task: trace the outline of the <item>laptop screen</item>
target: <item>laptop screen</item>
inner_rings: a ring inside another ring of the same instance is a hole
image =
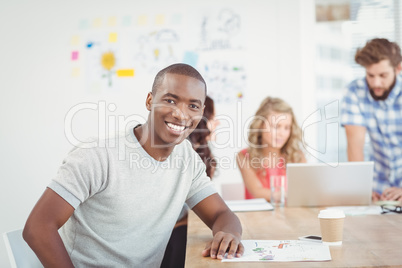
[[[371,205],[373,177],[373,162],[344,162],[342,163],[332,163],[328,164],[322,163],[309,163],[287,164],[287,172],[288,188],[286,205],[289,207],[302,207],[335,206],[358,205]]]

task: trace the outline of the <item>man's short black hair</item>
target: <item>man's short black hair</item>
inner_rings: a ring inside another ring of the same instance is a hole
[[[166,74],[170,73],[171,74],[176,74],[183,75],[197,79],[202,82],[205,86],[205,96],[207,93],[207,89],[205,80],[203,78],[199,72],[193,67],[187,64],[181,63],[177,63],[169,66],[165,68],[158,72],[154,80],[154,82],[152,88],[152,94],[155,95],[157,91],[159,86],[161,85]]]

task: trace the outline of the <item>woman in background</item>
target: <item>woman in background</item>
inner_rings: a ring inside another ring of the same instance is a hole
[[[285,102],[278,98],[267,97],[260,105],[251,123],[248,139],[249,143],[249,147],[240,151],[237,155],[237,163],[241,172],[245,187],[245,199],[260,198],[264,198],[269,202],[271,198],[270,183],[270,176],[277,175],[286,175],[286,163],[295,163],[306,162],[305,157],[300,147],[301,139],[301,130],[297,123],[291,107]]]
[[[195,130],[190,134],[188,138],[192,144],[194,149],[200,156],[206,166],[206,172],[208,176],[212,179],[217,164],[214,158],[208,145],[209,141],[215,141],[215,129],[219,124],[219,120],[215,119],[215,109],[213,100],[207,96],[205,102],[205,106],[203,116],[204,117],[199,123]]]
[[[199,123],[192,133],[188,137],[194,149],[200,156],[206,166],[206,173],[212,180],[217,164],[215,158],[214,158],[208,145],[208,142],[215,140],[215,135],[214,131],[219,124],[219,122],[215,117],[215,109],[213,100],[207,96],[205,102],[205,106],[203,116]],[[188,207],[185,205],[174,228],[167,246],[161,266],[161,268],[177,268],[184,267],[185,262],[187,235],[187,221]]]

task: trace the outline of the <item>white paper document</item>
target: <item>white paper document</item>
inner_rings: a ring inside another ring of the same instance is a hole
[[[233,212],[256,211],[273,210],[273,206],[263,198],[259,198],[257,199],[237,200],[235,200],[225,201],[228,206]]]
[[[225,258],[221,262],[272,262],[283,262],[306,261],[330,261],[331,257],[329,247],[328,245],[324,245],[320,243],[295,240],[242,240],[245,250],[242,257],[229,259]]]

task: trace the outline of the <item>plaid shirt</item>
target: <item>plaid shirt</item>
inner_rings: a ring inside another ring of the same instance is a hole
[[[372,147],[372,154],[369,159],[374,161],[374,179],[373,190],[381,194],[385,188],[392,187],[402,187],[402,87],[402,78],[398,76],[394,87],[386,100],[382,101],[378,101],[374,100],[369,92],[366,80],[364,78],[353,81],[349,86],[341,104],[341,122],[342,126],[349,125],[357,125],[366,127],[369,135]]]

